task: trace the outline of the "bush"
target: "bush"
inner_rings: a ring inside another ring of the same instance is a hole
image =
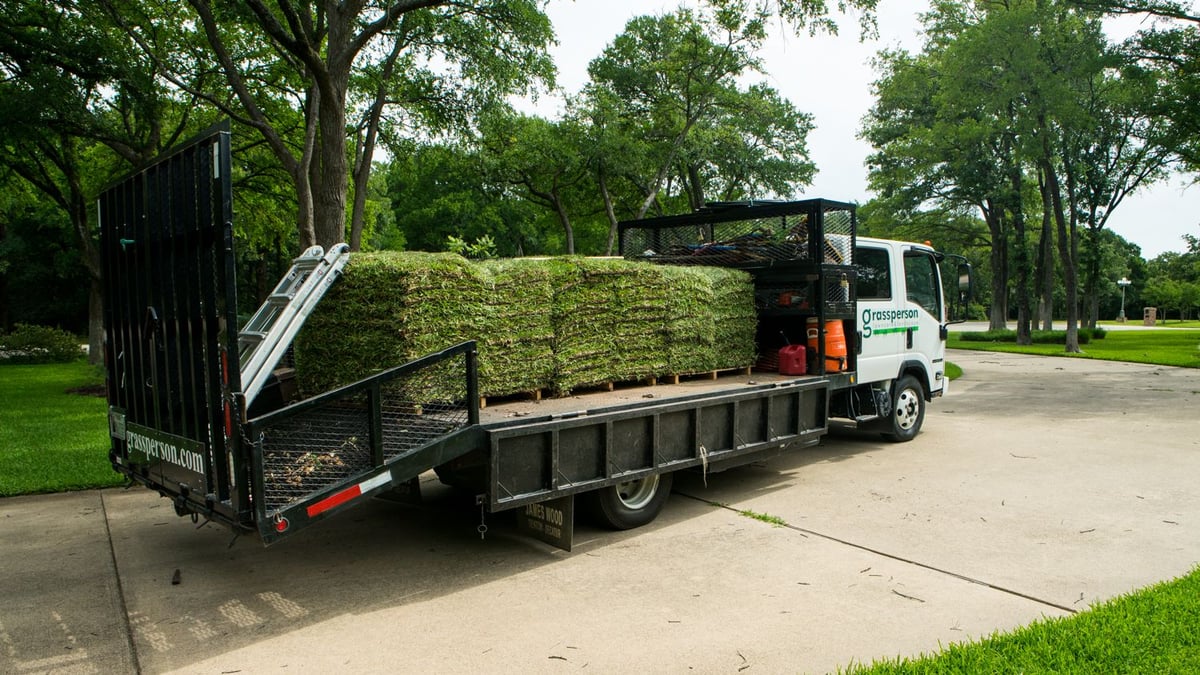
[[[11,332],[5,335],[0,335],[0,363],[14,364],[67,363],[78,359],[82,356],[81,340],[76,336],[66,331],[48,327],[23,324],[16,324]]]
[[[988,330],[990,331],[970,332],[965,332],[958,334],[961,340],[967,342],[1015,342],[1016,334],[1014,330]]]
[[[961,341],[969,342],[1003,342],[1016,343],[1016,331],[1007,329],[981,332],[965,332],[960,334]],[[1031,343],[1036,344],[1066,344],[1066,331],[1061,330],[1049,331],[1033,330],[1031,334]],[[1078,331],[1078,341],[1080,345],[1089,343],[1091,339],[1103,337],[1103,329],[1097,329],[1100,334],[1095,333],[1089,329],[1081,328]]]

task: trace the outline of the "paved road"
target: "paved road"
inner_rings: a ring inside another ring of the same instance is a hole
[[[343,671],[450,672],[820,672],[884,656],[909,655],[1085,608],[1094,602],[1185,573],[1200,562],[1200,506],[1193,477],[1200,475],[1200,433],[1193,414],[1200,404],[1200,373],[1194,370],[974,352],[952,353],[965,372],[948,397],[931,404],[924,433],[913,443],[892,446],[857,434],[837,435],[818,447],[706,478],[684,476],[661,519],[637,532],[611,533],[580,527],[572,554],[517,537],[504,515],[490,516],[486,542],[476,532],[480,513],[449,491],[433,490],[432,503],[422,509],[374,502],[269,549],[211,526],[198,530],[150,492],[117,490],[0,500],[0,672],[291,673]],[[738,514],[746,510],[785,519],[783,528]]]

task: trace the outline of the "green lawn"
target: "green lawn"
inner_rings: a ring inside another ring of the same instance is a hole
[[[957,673],[1134,673],[1200,673],[1200,567],[1180,579],[1156,585],[1100,604],[1076,616],[1043,620],[1006,634],[997,634],[975,643],[951,645],[936,655],[880,661],[868,666],[853,666],[841,671],[858,675]]]
[[[1200,329],[1200,320],[1191,320],[1183,321],[1176,319],[1168,321],[1159,318],[1156,322],[1156,327],[1164,328],[1181,328]],[[1141,325],[1141,320],[1131,320],[1125,324],[1120,324],[1115,321],[1099,321],[1100,325],[1105,326],[1114,326],[1119,325],[1136,326]]]
[[[962,333],[951,333],[947,344],[949,348],[1019,353],[1133,362],[1196,368],[1200,368],[1200,330],[1179,329],[1166,331],[1146,330],[1110,330],[1105,337],[1081,346],[1083,354],[1066,354],[1062,345],[1054,344],[1038,344],[1027,346],[1018,346],[1013,343],[995,342],[977,342],[962,340]]]
[[[857,675],[971,673],[1200,673],[1200,567],[1180,579],[1153,586],[1099,605],[1074,617],[1044,620],[1006,634],[997,634],[976,642],[951,645],[939,653],[911,659],[899,658],[838,671]],[[951,333],[947,346],[954,348],[1078,358],[1087,358],[1200,368],[1200,326],[1181,325],[1192,329],[1164,331],[1109,331],[1105,337],[1082,346],[1084,354],[1066,354],[1062,345],[1042,344],[1019,347],[1012,343],[963,341],[958,333]]]
[[[68,364],[0,366],[0,496],[59,491],[120,485],[123,477],[113,471],[108,461],[107,405],[103,396],[68,393],[69,389],[103,386],[102,376],[96,368],[83,361]]]

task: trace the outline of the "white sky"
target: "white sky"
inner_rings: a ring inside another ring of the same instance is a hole
[[[821,197],[862,203],[869,199],[864,162],[871,148],[856,137],[863,117],[872,105],[870,85],[876,77],[869,63],[875,52],[884,47],[903,47],[915,52],[920,48],[918,13],[928,10],[925,0],[880,0],[878,10],[879,39],[861,43],[855,17],[839,17],[840,35],[793,35],[776,29],[762,54],[769,83],[801,110],[813,115],[816,128],[808,137],[810,156],[819,169],[813,183],[799,198]],[[551,50],[559,70],[559,85],[569,92],[578,92],[587,81],[587,65],[623,30],[626,22],[636,15],[669,13],[681,4],[677,1],[645,0],[550,0],[547,10],[560,43]],[[1139,246],[1147,260],[1165,251],[1183,251],[1182,234],[1200,235],[1200,186],[1186,187],[1190,182],[1180,176],[1127,199],[1110,218],[1111,229]],[[544,97],[536,109],[545,116],[557,115],[555,102]]]

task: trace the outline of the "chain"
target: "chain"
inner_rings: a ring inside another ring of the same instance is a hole
[[[486,499],[486,495],[477,495],[476,500],[480,510],[480,523],[477,529],[481,537],[481,541],[485,540],[485,536],[488,530],[486,523],[486,514],[485,509]]]

